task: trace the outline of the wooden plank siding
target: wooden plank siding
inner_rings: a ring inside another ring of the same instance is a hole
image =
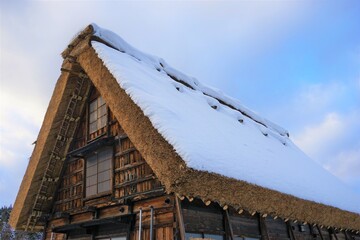
[[[119,199],[134,198],[144,193],[148,193],[155,189],[161,191],[163,188],[151,169],[142,157],[124,131],[110,110],[108,108],[108,123],[105,127],[92,134],[88,134],[88,110],[85,110],[80,121],[79,127],[76,131],[76,135],[70,149],[70,153],[85,147],[89,144],[104,138],[115,138],[114,142],[112,146],[114,150],[113,156],[112,173],[112,191],[108,194],[102,194],[85,198],[85,187],[86,173],[85,169],[86,161],[86,154],[97,149],[88,149],[86,153],[75,154],[75,156],[69,156],[65,164],[65,170],[61,179],[60,187],[57,192],[56,203],[55,201],[54,212],[75,212],[79,211],[86,206],[100,206],[108,204]],[[89,99],[90,102],[99,97],[99,93],[93,87]]]
[[[173,239],[174,229],[175,207],[175,201],[174,197],[169,195],[164,196],[145,200],[134,203],[133,212],[137,215],[134,223],[133,230],[130,235],[130,240],[138,240],[139,230],[139,223],[140,215],[139,217],[140,207],[142,210],[142,228],[141,235],[144,240],[150,239],[150,223],[151,211],[150,207],[154,208],[153,209],[153,220],[154,234],[153,239],[165,240],[168,239]]]

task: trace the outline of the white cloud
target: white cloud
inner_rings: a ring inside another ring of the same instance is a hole
[[[321,83],[309,85],[307,86],[301,91],[297,100],[299,105],[302,104],[306,107],[307,111],[312,110],[320,110],[325,108],[332,104],[336,101],[340,99],[346,92],[346,87],[345,83],[335,82],[336,81],[328,83]]]
[[[340,151],[337,155],[336,154],[331,162],[331,163],[326,164],[325,167],[327,169],[335,175],[344,180],[347,181],[354,178],[358,178],[360,181],[360,145],[358,145],[356,149],[349,149],[342,151]]]
[[[332,113],[327,114],[320,123],[307,126],[298,134],[294,136],[294,142],[306,153],[330,172],[342,180],[350,185],[354,185],[354,189],[360,189],[357,185],[360,181],[360,139],[359,135],[360,131],[360,111],[355,110],[346,114]]]
[[[294,136],[294,140],[297,145],[307,153],[314,158],[318,159],[322,152],[327,150],[327,148],[331,147],[337,139],[339,139],[342,134],[344,134],[345,127],[344,124],[345,124],[341,118],[337,113],[329,113],[322,122],[316,125],[306,126],[301,134],[297,136]]]

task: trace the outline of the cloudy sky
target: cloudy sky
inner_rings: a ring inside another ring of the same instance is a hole
[[[180,70],[239,99],[246,106],[289,130],[291,139],[312,158],[360,194],[360,1],[256,1],[222,2],[218,1],[184,2],[138,1],[134,2],[114,1],[13,1],[0,1],[0,180],[0,205],[13,204],[30,156],[57,78],[60,73],[61,59],[60,54],[74,35],[89,23],[94,22],[117,33],[130,43],[143,51],[163,57],[168,63]]]

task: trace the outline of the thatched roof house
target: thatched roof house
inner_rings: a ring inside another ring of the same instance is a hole
[[[92,24],[85,29],[73,40],[62,54],[64,61],[61,74],[57,83],[51,100],[33,153],[19,191],[10,220],[13,227],[17,229],[43,229],[46,222],[40,219],[52,212],[54,201],[47,201],[55,196],[58,185],[54,184],[62,175],[64,162],[68,154],[71,141],[76,135],[77,119],[71,115],[81,114],[85,109],[80,92],[87,94],[88,89],[79,90],[79,94],[73,94],[73,90],[79,88],[75,79],[89,79],[96,88],[124,130],[165,188],[166,193],[199,199],[206,203],[215,202],[225,209],[231,208],[241,212],[258,213],[263,216],[268,216],[337,228],[356,230],[360,230],[360,198],[333,176],[315,163],[293,144],[287,131],[247,109],[239,101],[203,84],[171,67],[162,59],[141,52],[131,46],[115,34]],[[74,101],[81,102],[76,105],[72,105]]]

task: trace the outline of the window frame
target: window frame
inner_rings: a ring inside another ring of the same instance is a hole
[[[88,141],[92,141],[107,133],[109,114],[108,107],[106,103],[101,95],[97,95],[97,96],[93,98],[88,102],[87,113],[87,131]],[[105,128],[104,132],[100,134],[95,134],[99,131]],[[92,129],[92,125],[95,125],[94,129]],[[93,134],[97,135],[93,138],[92,136]],[[92,107],[95,102],[96,106]]]
[[[85,162],[84,171],[85,172],[84,176],[84,196],[85,200],[112,194],[113,190],[113,167],[114,151],[112,147],[103,147],[94,151],[90,154],[84,157]],[[91,175],[96,177],[96,183],[94,184],[89,185],[88,183],[89,173],[89,169],[88,165],[89,163],[88,159],[95,156],[96,156],[96,163],[90,166],[91,167],[96,165],[96,173]],[[99,182],[99,173],[103,173],[107,171],[109,171],[109,178],[103,181]],[[99,192],[99,183],[103,183],[108,181],[109,183],[109,189]],[[109,161],[108,166],[105,170],[99,171],[99,166],[100,164],[106,162],[104,161]],[[96,188],[96,192],[88,195],[88,187],[90,186],[95,186]],[[104,153],[107,157],[102,160],[99,161],[99,153]],[[108,153],[111,156],[107,156]]]

